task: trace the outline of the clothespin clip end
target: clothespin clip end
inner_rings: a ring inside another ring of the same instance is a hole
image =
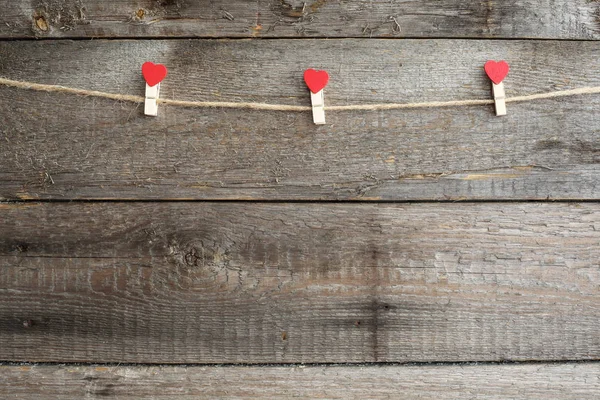
[[[144,114],[151,116],[157,116],[158,112],[158,103],[157,101],[159,97],[160,89],[160,82],[154,86],[150,86],[146,84],[145,98],[144,109]]]
[[[495,104],[496,116],[503,116],[507,114],[505,100],[505,96],[504,83],[500,82],[499,84],[492,83],[492,92]]]
[[[325,123],[324,100],[324,94],[323,90],[318,91],[320,92],[314,93],[311,92],[311,99],[313,118],[313,122],[318,125],[326,124]]]

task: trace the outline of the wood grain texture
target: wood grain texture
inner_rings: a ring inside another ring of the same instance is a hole
[[[64,37],[95,38],[120,37],[368,37],[431,37],[589,39],[600,39],[600,6],[597,1],[583,0],[490,0],[482,1],[460,0],[424,0],[414,1],[364,0],[342,1],[314,0],[305,1],[295,0],[219,0],[213,1],[179,0],[0,0],[0,38]]]
[[[3,398],[52,400],[77,398],[160,399],[196,399],[200,398],[243,399],[253,398],[266,399],[310,398],[315,399],[388,399],[392,398],[415,399],[431,398],[442,399],[540,399],[596,399],[600,389],[600,367],[598,363],[569,363],[565,364],[503,365],[430,365],[376,366],[246,367],[193,367],[165,366],[147,367],[111,366],[0,366],[0,394]]]
[[[592,360],[600,359],[600,272],[600,205],[596,203],[499,203],[399,205],[395,204],[159,203],[79,203],[5,204],[0,207],[0,344],[0,360],[167,363],[394,362],[427,361]]]
[[[493,106],[383,111],[327,112],[327,126],[314,126],[310,113],[185,108],[160,105],[158,118],[145,117],[141,105],[66,94],[55,94],[0,87],[0,199],[185,199],[352,200],[599,199],[600,145],[598,141],[600,96],[595,95],[508,104],[508,117],[495,117]],[[490,99],[490,84],[481,67],[489,59],[508,59],[513,68],[506,80],[507,97],[599,85],[600,48],[593,42],[433,40],[344,40],[219,41],[215,40],[0,42],[0,75],[8,78],[127,94],[145,94],[139,66],[146,60],[165,63],[171,72],[162,85],[161,96],[174,99],[261,102],[310,106],[310,97],[301,76],[305,67],[326,68],[332,77],[325,93],[326,105]]]

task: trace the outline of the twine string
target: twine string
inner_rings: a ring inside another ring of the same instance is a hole
[[[355,105],[325,106],[326,111],[366,111],[421,108],[448,107],[483,105],[495,104],[493,99],[460,100],[436,102],[401,103],[361,104]],[[63,93],[104,98],[137,103],[143,103],[146,99],[141,96],[119,94],[54,85],[43,84],[31,82],[12,80],[0,77],[0,85],[24,89],[57,93]],[[206,108],[230,108],[275,111],[311,111],[311,106],[303,106],[246,102],[224,102],[202,101],[190,101],[158,98],[158,103],[162,104],[185,107]],[[595,87],[585,87],[574,89],[527,95],[506,98],[505,103],[523,102],[544,99],[600,93],[600,86]]]

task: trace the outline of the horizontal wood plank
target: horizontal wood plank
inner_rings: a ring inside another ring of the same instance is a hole
[[[600,359],[600,273],[600,203],[361,204],[195,203],[75,203],[0,204],[0,360],[168,363],[401,362],[420,361],[587,360]]]
[[[592,95],[508,104],[508,116],[495,118],[493,106],[483,106],[379,111],[326,112],[327,126],[314,126],[310,112],[198,109],[160,105],[158,118],[144,116],[139,104],[68,94],[38,92],[0,86],[0,199],[170,199],[349,200],[600,199],[599,95]],[[326,68],[332,76],[325,97],[326,105],[490,99],[490,82],[481,68],[487,59],[508,59],[513,68],[506,80],[507,97],[599,85],[600,48],[593,42],[432,40],[342,40],[213,41],[209,40],[141,41],[57,41],[0,43],[0,75],[6,78],[143,96],[144,86],[139,67],[146,59],[167,64],[170,72],[162,86],[161,97],[188,100],[246,101],[309,106],[311,100],[301,76],[306,67]]]
[[[154,399],[193,399],[201,398],[255,399],[319,398],[336,399],[388,399],[392,398],[415,399],[431,398],[442,399],[540,399],[596,399],[600,389],[600,367],[598,363],[506,365],[452,365],[352,366],[237,367],[123,366],[31,366],[0,366],[0,396],[12,399],[31,399],[50,400],[82,398]]]
[[[526,2],[515,0],[494,1],[448,0],[424,0],[414,1],[364,0],[342,1],[312,0],[307,1],[293,0],[223,0],[205,1],[171,0],[36,0],[28,1],[0,0],[0,38],[38,38],[42,37],[63,38],[164,37],[430,37],[580,39],[600,39],[599,6],[598,1],[582,0],[530,0]]]

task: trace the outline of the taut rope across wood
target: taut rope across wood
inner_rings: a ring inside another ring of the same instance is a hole
[[[401,103],[361,104],[355,105],[325,106],[326,111],[368,111],[402,109],[469,106],[495,104],[493,99],[462,100],[435,102]],[[23,81],[12,80],[0,77],[0,85],[32,90],[88,96],[138,103],[144,103],[145,98],[141,96],[118,94],[54,85],[43,84]],[[158,99],[158,103],[176,106],[202,108],[230,108],[275,111],[311,111],[313,107],[307,106],[245,102],[223,102],[201,101],[191,101],[168,99]],[[595,87],[585,87],[574,89],[527,95],[506,98],[506,103],[524,102],[544,99],[600,93],[600,86]]]

